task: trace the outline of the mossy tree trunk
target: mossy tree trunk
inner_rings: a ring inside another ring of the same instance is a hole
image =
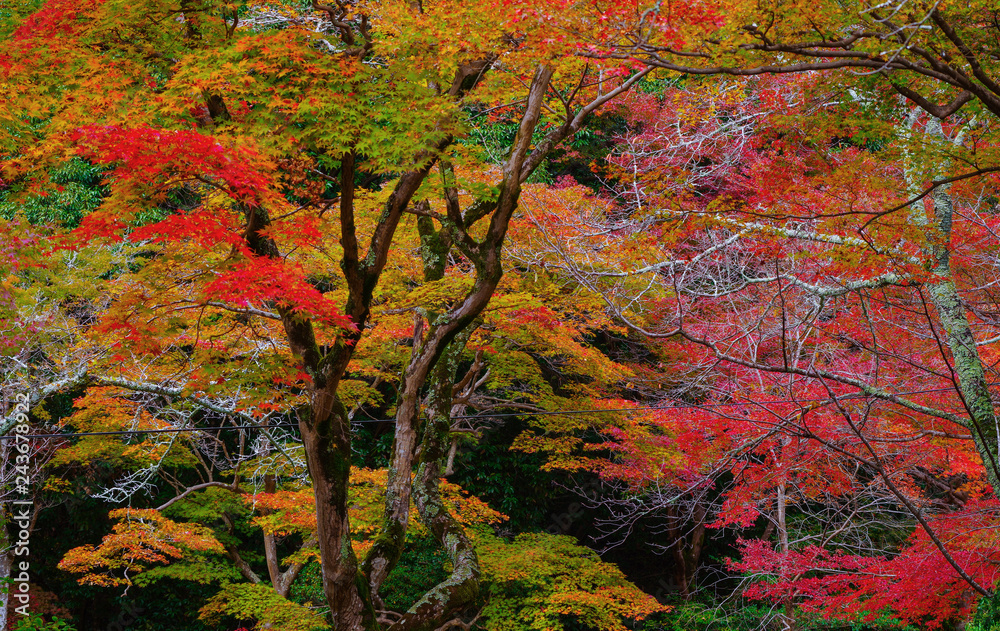
[[[429,380],[426,411],[427,418],[421,445],[420,458],[413,483],[413,497],[422,520],[445,550],[452,565],[450,576],[430,590],[391,627],[391,631],[429,631],[438,627],[450,613],[461,610],[474,602],[479,593],[480,568],[475,550],[461,523],[450,513],[442,501],[439,484],[450,441],[451,422],[454,391],[460,358],[475,327],[469,326],[453,339],[437,363]]]
[[[449,167],[444,167],[447,219],[438,231],[426,217],[419,225],[424,245],[422,249],[426,279],[433,280],[443,275],[448,251],[455,246],[474,264],[475,276],[472,288],[449,309],[439,314],[430,314],[425,332],[422,323],[415,332],[411,357],[403,375],[401,392],[397,409],[392,459],[389,470],[383,528],[365,559],[362,569],[367,576],[370,590],[375,594],[400,557],[405,542],[412,491],[412,476],[417,443],[420,400],[429,377],[436,364],[456,336],[463,335],[487,306],[502,276],[501,254],[510,221],[518,205],[522,185],[527,176],[521,175],[532,156],[532,139],[539,121],[553,70],[544,65],[537,68],[532,80],[526,105],[510,155],[505,163],[497,198],[477,201],[463,213],[458,204],[458,197]],[[478,241],[467,230],[480,219],[489,219],[489,226],[484,236]]]
[[[911,209],[911,218],[915,224],[928,227],[927,240],[922,249],[924,254],[930,258],[932,280],[926,284],[927,292],[944,332],[944,343],[951,356],[951,368],[968,417],[968,427],[986,470],[986,475],[996,494],[1000,498],[1000,471],[998,467],[1000,427],[986,379],[983,359],[979,352],[976,337],[968,319],[965,303],[957,289],[951,264],[951,239],[955,210],[948,184],[937,186],[931,195],[933,215],[929,216],[922,201],[914,204]],[[940,120],[935,118],[927,124],[927,135],[935,139],[945,139]],[[908,175],[912,188],[915,183],[916,177],[911,166]]]

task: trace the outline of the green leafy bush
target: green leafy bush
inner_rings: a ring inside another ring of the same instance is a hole
[[[599,631],[626,631],[625,621],[638,620],[665,609],[652,597],[633,585],[615,565],[603,562],[595,552],[579,545],[572,537],[546,534],[522,534],[510,542],[485,533],[477,533],[476,545],[482,567],[484,592],[487,602],[483,610],[484,627],[490,631],[518,631],[526,629],[557,631],[579,628],[595,629]]]
[[[13,627],[14,631],[76,631],[75,627],[67,621],[55,616],[50,621],[46,621],[43,616],[36,614],[28,614],[30,615],[20,617],[15,623]]]

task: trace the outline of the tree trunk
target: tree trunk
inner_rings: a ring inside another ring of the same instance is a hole
[[[427,366],[421,365],[419,349],[422,345],[423,320],[419,315],[414,327],[413,348],[411,359],[404,372],[401,397],[397,407],[392,457],[388,471],[383,526],[364,561],[363,572],[368,578],[369,588],[375,600],[379,601],[378,592],[382,584],[398,561],[402,552],[408,527],[411,498],[411,480],[417,435],[419,408],[419,395],[424,384]]]
[[[391,627],[389,631],[432,631],[452,612],[459,611],[473,602],[478,595],[480,572],[477,555],[462,525],[449,513],[440,496],[439,481],[442,474],[442,463],[447,455],[451,424],[453,393],[459,359],[475,327],[469,325],[452,340],[439,360],[430,378],[427,411],[427,424],[424,431],[420,460],[414,481],[413,496],[422,520],[446,550],[453,567],[451,575],[432,589],[405,613],[403,617]]]
[[[528,98],[511,153],[504,166],[504,174],[496,201],[483,202],[470,208],[463,217],[457,203],[457,196],[447,201],[449,225],[436,233],[428,222],[419,225],[423,241],[429,224],[434,245],[424,244],[425,275],[443,272],[447,251],[454,242],[475,265],[475,283],[466,295],[445,313],[433,317],[422,340],[415,337],[411,359],[404,373],[399,405],[397,409],[393,457],[388,476],[384,527],[364,560],[363,569],[369,589],[374,596],[402,553],[407,528],[412,486],[412,475],[421,391],[438,360],[452,340],[463,333],[477,318],[489,302],[503,274],[501,254],[510,220],[518,204],[523,180],[521,176],[553,71],[549,66],[538,66],[532,81]],[[489,227],[481,241],[477,242],[466,231],[467,227],[488,215]]]
[[[969,429],[986,470],[987,477],[996,495],[1000,498],[1000,470],[998,466],[998,443],[1000,439],[1000,428],[987,383],[982,359],[978,351],[975,335],[969,323],[964,303],[956,287],[950,263],[950,245],[954,208],[947,184],[936,188],[932,195],[934,217],[927,243],[923,246],[924,254],[931,257],[934,280],[927,285],[931,300],[946,335],[945,342],[952,356],[953,368],[970,421]],[[916,225],[927,226],[932,223],[920,201],[911,207],[911,217]],[[927,134],[943,138],[940,119],[932,119],[927,126]],[[915,188],[916,175],[910,171],[909,176],[911,188]]]
[[[0,581],[4,582],[5,588],[0,591],[0,631],[6,631],[8,623],[8,610],[10,598],[10,588],[12,584],[7,582],[11,578],[12,562],[12,554],[8,526],[8,518],[7,502],[0,502]],[[5,445],[7,441],[3,441]]]
[[[777,487],[776,511],[777,515],[777,528],[779,539],[779,548],[783,555],[787,555],[789,551],[789,542],[786,515],[787,511],[786,481],[782,478]],[[788,631],[796,630],[795,615],[795,604],[790,594],[783,600],[784,612],[780,617],[782,628]]]
[[[359,581],[358,565],[351,541],[348,512],[348,496],[350,465],[350,427],[346,410],[337,395],[322,392],[314,395],[311,418],[300,423],[310,476],[313,482],[317,517],[317,534],[320,552],[324,594],[330,607],[333,626],[337,631],[353,631],[362,629],[365,611],[363,596],[368,590],[364,581]]]
[[[265,559],[270,580],[275,592],[281,596],[288,598],[293,584],[304,566],[304,563],[293,563],[287,570],[281,571],[280,560],[277,549],[277,541],[274,534],[264,534]],[[264,489],[266,493],[275,493],[277,489],[277,481],[275,476],[269,474],[264,477]],[[303,546],[309,545],[316,539],[309,539]],[[267,514],[271,511],[262,511],[263,514]]]

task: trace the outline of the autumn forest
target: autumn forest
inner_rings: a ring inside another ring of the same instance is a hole
[[[994,0],[282,0],[4,0],[0,13],[0,631],[750,631],[1000,630],[1000,8]]]

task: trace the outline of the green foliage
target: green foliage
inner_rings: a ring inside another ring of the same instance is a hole
[[[21,0],[14,2],[8,2],[0,3],[0,37],[7,38],[10,34],[26,16],[37,10],[42,5],[42,0]]]
[[[486,630],[493,631],[532,629],[551,631],[573,628],[577,625],[602,631],[625,631],[624,620],[640,619],[665,609],[651,597],[630,583],[616,566],[602,561],[595,552],[578,545],[572,537],[543,534],[522,534],[510,542],[485,533],[477,533],[476,544],[483,573],[487,603],[483,610]]]
[[[292,585],[290,593],[290,600],[299,604],[308,605],[325,602],[325,596],[323,591],[322,582],[321,565],[315,561],[310,561],[304,565],[296,580]]]
[[[714,602],[704,600],[680,602],[671,611],[653,616],[646,620],[641,628],[647,631],[739,631],[766,628],[774,624],[775,616],[781,612],[771,604],[743,603],[739,607],[724,606]],[[912,627],[902,626],[898,620],[887,614],[878,620],[866,622],[852,622],[841,620],[828,620],[816,614],[807,614],[797,611],[794,626],[802,631],[875,631],[892,629],[898,631],[915,631]]]
[[[510,121],[500,121],[490,124],[476,125],[472,129],[467,143],[477,148],[481,153],[482,159],[494,164],[500,164],[506,157],[505,152],[517,134],[517,123]]]
[[[378,468],[384,468],[389,466],[393,435],[392,431],[383,431],[379,432],[375,424],[368,424],[356,429],[352,438],[352,465],[357,467]]]
[[[126,597],[119,598],[117,606],[111,605],[105,615],[87,625],[93,629],[108,629],[118,623],[123,631],[210,631],[216,631],[216,627],[210,627],[198,618],[197,606],[204,603],[218,590],[217,586],[200,584],[185,580],[163,579],[155,583],[136,590],[130,590]]]
[[[512,120],[503,120],[492,123],[477,125],[471,129],[469,139],[463,143],[475,147],[479,152],[479,157],[484,161],[494,164],[502,164],[517,133],[518,123]],[[547,163],[543,163],[528,179],[528,183],[552,183],[554,175]],[[532,140],[534,144],[540,143],[548,130],[542,129],[536,131]]]
[[[461,450],[456,460],[455,473],[448,478],[508,516],[511,528],[516,531],[543,529],[549,525],[550,512],[556,505],[554,494],[558,491],[552,481],[562,474],[539,470],[544,463],[543,455],[518,453],[510,451],[510,446],[514,440],[525,428],[525,424],[518,419],[512,419],[501,426],[487,432],[477,445]],[[533,501],[525,502],[524,497],[532,497]]]
[[[76,631],[76,628],[69,622],[58,617],[53,617],[50,621],[46,621],[44,617],[40,615],[31,613],[27,616],[22,616],[18,618],[12,628],[15,631]]]
[[[687,75],[658,75],[653,77],[647,77],[638,82],[637,89],[642,92],[649,94],[659,95],[668,90],[674,88],[683,88],[687,82],[692,78]]]
[[[34,194],[18,195],[16,187],[9,191],[0,192],[0,216],[10,220],[20,213],[33,225],[59,226],[66,228],[75,228],[84,217],[99,206],[107,191],[100,183],[103,170],[78,158],[73,158],[55,169],[49,175],[51,184],[44,190]]]
[[[241,621],[254,620],[256,630],[271,628],[287,631],[312,631],[330,628],[321,615],[307,607],[290,601],[280,596],[269,586],[261,584],[231,584],[224,587],[219,593],[212,597],[199,613],[202,620],[210,624],[219,624],[226,618],[231,618]]]
[[[429,590],[448,576],[444,569],[447,556],[432,536],[424,536],[409,542],[398,563],[384,583],[381,591],[385,605],[394,610],[405,610],[413,603],[417,601]]]
[[[210,523],[222,518],[223,514],[239,522],[243,522],[249,519],[251,511],[242,500],[240,496],[227,489],[216,487],[210,487],[170,506],[165,512],[174,519],[178,520]]]
[[[967,627],[967,631],[1000,631],[1000,594],[996,593],[991,597],[987,598],[982,598],[977,604],[974,616],[971,622]]]
[[[196,555],[171,565],[155,567],[134,577],[134,584],[140,587],[145,587],[157,581],[168,578],[205,584],[243,580],[241,576],[237,570],[229,563],[220,558],[207,555]]]

